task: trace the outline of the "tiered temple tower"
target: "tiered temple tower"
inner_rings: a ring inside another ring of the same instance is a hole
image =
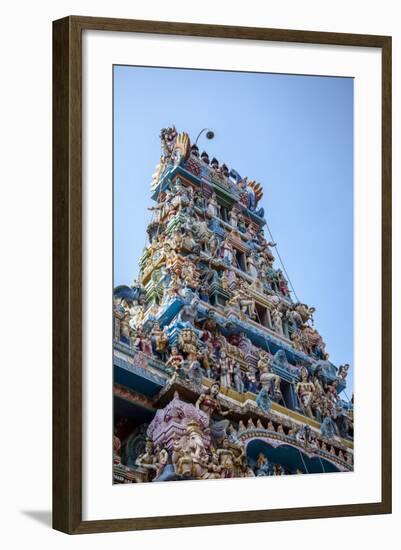
[[[260,203],[263,193],[262,186],[200,151],[185,132],[179,133],[172,127],[161,131],[162,156],[151,184],[152,220],[147,229],[149,241],[140,261],[139,276],[132,286],[119,286],[114,289],[114,396],[115,402],[114,483],[240,477],[345,471],[353,470],[353,403],[344,401],[339,395],[345,387],[349,365],[334,366],[329,360],[323,339],[313,325],[314,308],[293,300],[284,272],[277,268],[274,253],[275,243],[266,239],[264,213]]]

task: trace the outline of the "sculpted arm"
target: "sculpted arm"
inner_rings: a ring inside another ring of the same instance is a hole
[[[197,400],[195,406],[199,409],[205,397],[205,394],[202,393]]]

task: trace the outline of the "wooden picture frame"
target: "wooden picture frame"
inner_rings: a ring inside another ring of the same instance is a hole
[[[260,522],[391,513],[391,37],[381,36],[195,24],[71,16],[53,22],[53,528],[71,534]],[[82,71],[82,47],[81,38],[83,30],[122,31],[132,33],[149,33],[204,37],[234,38],[244,40],[259,40],[314,44],[355,46],[380,49],[382,58],[382,367],[382,496],[380,502],[287,509],[261,510],[159,517],[82,521],[82,294],[82,159],[81,155],[82,97],[81,77]]]

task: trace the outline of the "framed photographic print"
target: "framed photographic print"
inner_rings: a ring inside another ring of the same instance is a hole
[[[98,18],[74,16],[55,21],[53,36],[53,254],[53,345],[53,527],[69,534],[391,513],[391,37]]]

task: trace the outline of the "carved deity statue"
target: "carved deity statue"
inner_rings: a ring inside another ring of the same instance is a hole
[[[228,388],[231,386],[232,364],[231,359],[227,355],[225,351],[221,351],[220,357],[218,362],[218,366],[220,371],[220,386],[223,387]]]
[[[216,235],[214,234],[213,233],[207,244],[209,253],[212,258],[218,257],[218,254],[219,256],[221,250],[219,241]]]
[[[203,375],[200,363],[198,359],[197,353],[191,351],[188,355],[188,371],[187,376],[189,381],[199,390],[201,389]]]
[[[210,198],[208,202],[208,205],[206,210],[207,214],[211,217],[218,217],[220,208],[215,194],[213,194]]]
[[[241,366],[239,363],[235,363],[233,370],[233,376],[234,386],[237,392],[242,393],[244,392],[244,384]]]
[[[144,318],[144,306],[141,304],[134,304],[129,308],[130,318],[129,324],[132,329],[138,329],[141,325]]]
[[[222,443],[222,447],[218,449],[216,453],[219,460],[220,470],[222,478],[230,478],[234,477],[235,469],[235,465],[240,464],[240,458],[236,454],[232,448],[230,442],[228,438],[224,438]]]
[[[301,317],[302,321],[305,323],[310,320],[311,320],[314,312],[315,312],[315,308],[314,307],[310,307],[305,304],[300,303],[296,303],[298,304],[295,304],[295,309]]]
[[[136,465],[146,470],[147,480],[148,482],[153,478],[156,473],[157,468],[156,465],[156,458],[154,454],[152,441],[148,439],[145,443],[145,448],[143,453],[138,456],[135,462]]]
[[[259,273],[257,265],[258,263],[255,255],[251,254],[247,259],[247,263],[248,273],[254,280],[258,277]]]
[[[296,392],[299,398],[300,403],[303,411],[309,417],[313,418],[311,407],[312,399],[315,388],[313,383],[309,380],[309,376],[308,371],[304,366],[301,370],[301,380],[297,383],[296,388]]]
[[[282,320],[283,318],[283,314],[280,309],[280,306],[278,306],[271,310],[271,316],[273,328],[274,331],[280,334],[283,334],[283,324]]]
[[[229,414],[229,411],[223,411],[218,400],[218,396],[220,389],[220,383],[214,382],[207,392],[200,394],[195,406],[207,414],[210,419],[210,429],[213,438],[217,440],[221,439],[225,436],[227,428],[229,424],[229,420],[212,420],[212,415],[216,413],[221,416],[225,416]]]
[[[338,371],[337,378],[341,381],[345,381],[347,377],[350,366],[349,364],[345,364],[340,366]]]
[[[191,302],[184,305],[180,312],[178,317],[179,321],[189,328],[194,325],[197,314],[197,307],[200,301],[195,297]]]
[[[234,249],[227,235],[224,240],[222,242],[220,246],[220,252],[224,263],[229,266],[233,264],[234,260]]]
[[[161,331],[160,325],[156,322],[152,329],[151,336],[152,345],[155,352],[162,360],[166,359],[168,349],[169,341],[167,330],[167,327],[164,327]]]
[[[183,368],[184,362],[184,358],[179,352],[177,347],[172,347],[170,356],[166,364],[167,367],[170,367],[172,374],[171,383],[178,378],[176,377],[182,378],[185,376],[185,372]]]
[[[196,269],[195,265],[191,261],[187,261],[183,266],[181,274],[183,281],[185,285],[191,288],[196,288],[199,284],[200,276]]]
[[[293,345],[295,349],[300,350],[298,351],[303,351],[303,345],[301,335],[299,331],[297,330],[293,332],[292,332],[290,337]]]
[[[178,438],[173,442],[172,461],[175,471],[180,477],[190,479],[209,479],[215,477],[219,477],[214,473],[209,471],[209,455],[202,436],[202,429],[195,421],[189,421],[185,435],[179,439]]]
[[[263,453],[259,453],[257,457],[255,468],[255,472],[256,476],[269,476],[270,474],[270,470],[269,463],[267,458]]]
[[[280,382],[280,377],[272,372],[271,371],[271,365],[266,351],[260,349],[259,354],[258,368],[260,373],[260,377],[259,377],[261,386],[266,389],[267,392],[277,399],[281,397]]]
[[[280,292],[285,296],[289,296],[288,282],[287,281],[284,276],[282,271],[279,269],[278,271],[277,269],[277,273],[279,288]]]
[[[256,319],[256,309],[255,300],[249,296],[246,285],[243,281],[240,281],[237,289],[233,289],[233,294],[231,298],[228,303],[229,305],[233,305],[238,307],[243,315],[243,316],[248,315],[252,319]]]

